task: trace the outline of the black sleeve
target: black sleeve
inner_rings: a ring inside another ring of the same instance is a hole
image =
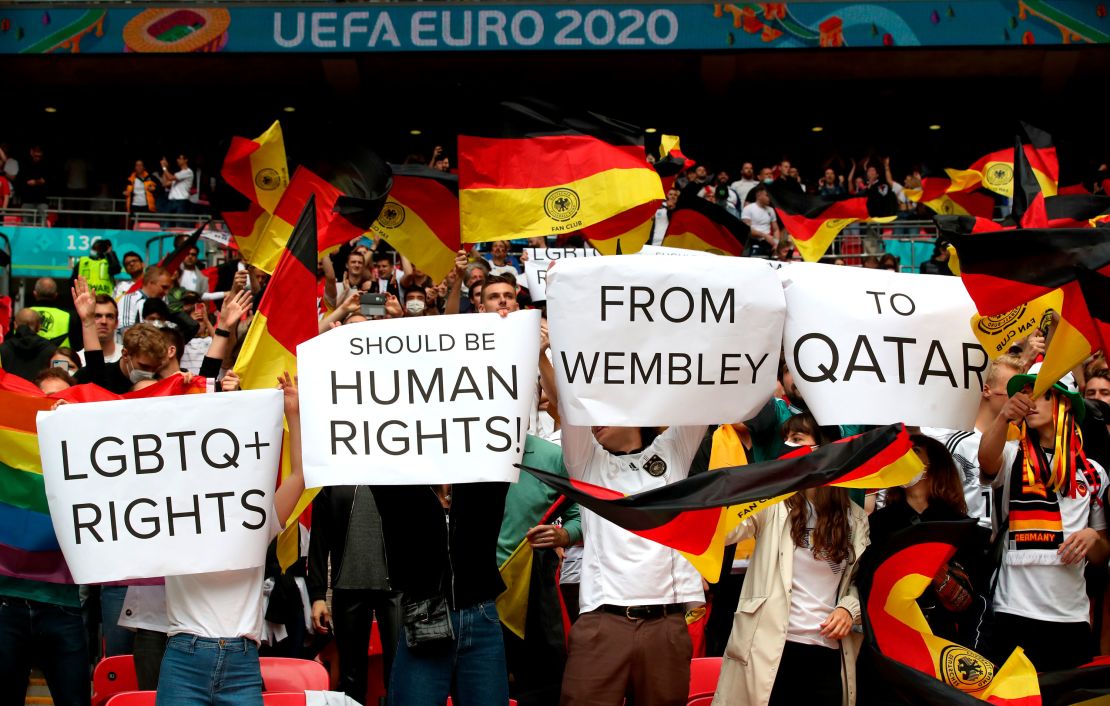
[[[312,502],[312,528],[308,556],[306,582],[310,603],[326,599],[328,584],[328,544],[327,539],[330,533],[330,494],[328,488],[324,488]]]
[[[107,389],[106,380],[107,365],[105,362],[102,350],[85,350],[85,365],[77,371],[75,378],[80,383],[95,383]]]
[[[70,344],[70,348],[75,351],[83,350],[83,327],[79,316],[74,312],[70,312],[70,320],[68,332],[68,336]]]
[[[119,260],[114,251],[109,251],[106,255],[109,267],[109,275],[113,278],[122,272],[122,268]]]
[[[199,370],[199,376],[215,380],[217,379],[222,368],[223,360],[220,358],[216,358],[205,355]]]

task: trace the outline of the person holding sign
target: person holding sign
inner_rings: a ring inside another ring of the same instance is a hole
[[[199,706],[236,705],[261,706],[263,685],[258,658],[258,648],[263,626],[263,585],[265,567],[261,557],[257,567],[243,570],[166,577],[166,604],[170,625],[169,637],[160,672],[157,694],[157,706]],[[266,530],[272,540],[289,519],[304,489],[304,481],[301,458],[300,419],[297,388],[289,374],[285,372],[278,382],[283,392],[285,416],[288,422],[291,471],[274,493],[273,504],[266,520]]]
[[[637,536],[582,508],[584,545],[580,589],[580,614],[569,635],[568,655],[562,688],[561,706],[613,704],[619,706],[629,693],[638,706],[684,706],[688,696],[692,647],[685,617],[689,606],[704,603],[701,577],[691,564],[674,550]],[[686,478],[705,432],[704,425],[674,426],[661,433],[654,427],[577,426],[564,423],[562,434],[563,455],[569,476],[631,495]],[[545,352],[550,345],[546,335],[541,338],[540,363],[541,381],[552,405],[558,403],[554,369]]]

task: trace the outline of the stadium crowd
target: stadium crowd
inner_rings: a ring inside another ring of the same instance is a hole
[[[0,577],[0,701],[20,704],[32,665],[43,669],[55,704],[89,704],[89,670],[95,655],[133,654],[140,689],[158,689],[160,703],[261,703],[258,653],[313,658],[334,639],[338,689],[361,703],[367,698],[372,620],[380,635],[389,703],[398,705],[485,704],[603,704],[687,704],[692,656],[724,656],[713,704],[900,703],[861,647],[861,608],[855,583],[867,551],[911,524],[971,517],[980,522],[978,540],[962,548],[918,601],[933,631],[1000,662],[1019,644],[1041,671],[1073,668],[1110,651],[1110,625],[1107,621],[1106,422],[1110,420],[1110,376],[1103,356],[1093,358],[1036,400],[1029,395],[1045,340],[1038,331],[992,363],[986,372],[974,429],[912,429],[925,472],[903,487],[865,495],[837,488],[810,489],[749,520],[731,535],[720,583],[710,587],[678,552],[639,537],[573,504],[543,520],[558,494],[524,474],[519,483],[327,488],[313,502],[313,525],[300,561],[283,575],[272,557],[265,570],[232,577],[170,577],[164,586],[73,586]],[[193,245],[174,271],[145,263],[138,253],[115,254],[103,240],[74,270],[70,303],[52,278],[35,282],[33,305],[19,311],[0,350],[2,368],[51,394],[85,381],[122,394],[171,376],[205,376],[220,395],[240,388],[232,365],[269,280],[264,272],[239,262],[233,248],[222,265],[207,270]],[[361,238],[322,258],[318,269],[319,331],[377,319],[513,311],[533,305],[522,283],[521,262],[501,240],[486,257],[459,251],[452,274],[437,283],[385,245]],[[525,451],[530,464],[631,494],[706,471],[713,428],[579,427],[561,424],[545,324],[541,328],[540,378]],[[995,543],[1008,508],[1032,491],[1022,469],[1046,475],[1064,452],[1053,445],[1059,419],[1082,428],[1084,443],[1067,469],[1087,492],[1057,495],[1063,538],[1049,549]],[[755,418],[729,425],[754,461],[776,458],[792,447],[824,445],[863,428],[822,427],[814,420],[783,362],[776,394]],[[504,587],[498,569],[523,536],[538,550],[525,640],[499,625],[495,602]],[[726,207],[760,203],[760,182],[792,178],[788,162],[777,177],[746,164],[737,183],[694,169],[685,186]],[[285,481],[271,517],[275,528],[289,516],[298,484]],[[296,384],[282,380],[291,431],[298,413]],[[820,189],[865,188],[829,172]],[[1007,441],[1007,429],[1024,419],[1025,437]],[[224,650],[229,661],[218,679],[211,660]]]

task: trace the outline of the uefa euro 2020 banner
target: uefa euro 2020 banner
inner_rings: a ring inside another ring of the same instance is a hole
[[[1021,0],[988,0],[946,3],[889,1],[885,2],[679,3],[580,4],[446,3],[353,4],[309,3],[265,7],[247,4],[218,7],[162,6],[140,2],[124,5],[28,5],[0,10],[0,54],[89,54],[227,52],[250,53],[665,50],[739,51],[772,49],[1055,45],[1110,42],[1110,32],[1102,5],[1088,0]]]

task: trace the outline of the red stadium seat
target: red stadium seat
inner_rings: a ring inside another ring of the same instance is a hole
[[[302,691],[300,692],[267,692],[263,693],[263,702],[264,706],[305,706],[306,702],[306,694]]]
[[[722,658],[717,657],[692,658],[690,668],[690,686],[689,695],[690,699],[707,695],[712,696],[716,688],[721,668]]]
[[[161,231],[162,229],[161,225],[157,222],[139,221],[134,225],[134,230],[149,231]]]
[[[124,692],[134,692],[138,690],[137,678],[132,654],[104,658],[96,665],[93,676],[93,687],[92,706],[102,706],[114,695]]]
[[[271,692],[325,691],[329,689],[329,673],[319,662],[301,659],[277,657],[260,657],[260,664],[264,687],[264,691]]]
[[[107,702],[107,706],[155,706],[157,692],[153,691],[127,691],[112,696]]]
[[[5,215],[3,218],[3,225],[11,225],[9,226],[19,225],[22,223],[22,219],[20,216],[10,215]]]

